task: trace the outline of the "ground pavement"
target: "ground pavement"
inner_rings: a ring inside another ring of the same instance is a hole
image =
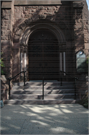
[[[1,134],[17,134],[15,135],[22,134],[51,134],[49,135],[56,134],[69,134],[73,135],[78,134],[78,135],[83,134],[88,134],[88,109],[87,109],[82,106],[78,104],[59,104],[55,105],[6,105],[2,108],[0,109],[1,113]]]

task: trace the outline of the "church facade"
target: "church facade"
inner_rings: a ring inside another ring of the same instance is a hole
[[[22,71],[26,71],[26,80],[40,80],[43,78],[46,80],[60,80],[60,72],[62,71],[64,77],[66,72],[67,73],[68,73],[74,77],[75,76],[80,76],[86,74],[88,69],[87,70],[86,60],[88,56],[89,43],[88,26],[88,10],[87,5],[85,0],[72,1],[50,0],[36,0],[32,1],[28,0],[12,0],[4,1],[2,0],[1,3],[1,50],[3,53],[2,55],[5,66],[3,69],[6,74],[6,77],[12,77]],[[21,74],[22,75],[17,77],[17,80],[19,80],[24,76]]]

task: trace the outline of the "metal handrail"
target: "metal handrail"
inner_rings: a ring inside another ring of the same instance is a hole
[[[73,78],[76,78],[78,81],[78,78],[76,77],[72,77],[71,74],[63,71],[58,71],[61,72],[62,72],[66,74],[66,75],[70,75],[72,79]]]
[[[63,71],[59,71],[59,73],[64,73],[64,74],[69,76],[72,78],[74,78],[74,82],[75,90],[75,100],[76,98],[76,80],[78,80],[78,78],[76,77],[71,76],[72,75],[71,74]],[[25,85],[25,72],[27,71],[22,71],[16,75],[15,76],[11,78],[7,78],[9,81],[9,100],[10,98],[10,81],[18,76],[19,74],[24,73],[24,87]],[[42,99],[44,99],[44,78],[42,84],[43,85],[42,90]],[[62,85],[62,74],[61,76],[61,87]]]
[[[18,76],[19,74],[24,73],[24,87],[25,85],[25,72],[27,71],[22,71],[16,75],[15,76],[11,78],[7,78],[9,81],[9,100],[10,98],[10,81]]]
[[[78,78],[74,76],[74,77],[70,75],[72,74],[62,71],[58,71],[61,73],[63,73],[70,76],[72,78],[74,78],[74,82],[75,92],[75,100],[76,98],[76,80],[78,80]],[[61,87],[62,85],[62,75],[61,77]]]

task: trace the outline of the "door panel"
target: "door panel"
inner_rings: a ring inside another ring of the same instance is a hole
[[[42,29],[43,30],[39,30],[33,34],[31,36],[29,40],[28,49],[29,65],[29,79],[32,80],[32,79],[39,80],[43,78],[43,75],[45,80],[50,79],[58,79],[59,69],[59,51],[57,39],[55,37],[50,31]]]

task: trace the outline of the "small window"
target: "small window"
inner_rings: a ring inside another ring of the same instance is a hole
[[[79,51],[76,55],[76,64],[77,72],[83,73],[81,72],[86,72],[86,56],[83,51]]]

